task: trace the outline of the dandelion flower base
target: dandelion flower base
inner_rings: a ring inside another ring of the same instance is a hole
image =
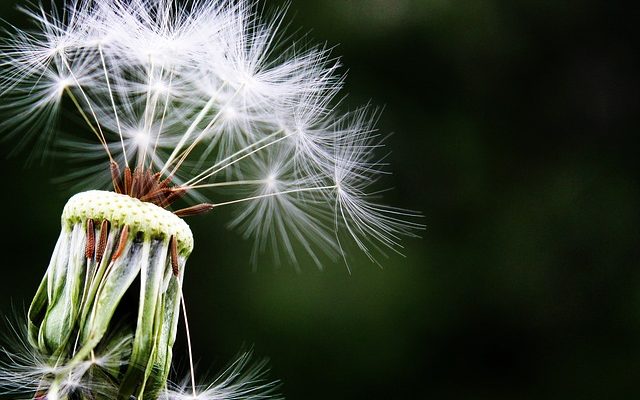
[[[90,219],[97,221],[106,220],[113,224],[121,226],[128,225],[131,232],[141,232],[154,238],[165,238],[176,237],[178,249],[181,253],[190,254],[193,248],[193,236],[191,230],[184,220],[167,210],[148,202],[144,202],[126,195],[107,191],[92,190],[77,194],[70,198],[65,207],[62,214],[62,226],[70,229],[75,224],[85,222]]]
[[[150,203],[146,203],[122,194],[100,191],[88,191],[73,196],[65,206],[62,216],[62,229],[49,266],[29,310],[29,343],[49,373],[41,375],[40,380],[33,385],[35,390],[47,393],[48,398],[86,398],[127,399],[131,397],[155,399],[166,387],[180,311],[181,289],[185,263],[193,247],[192,234],[187,224],[172,213]]]

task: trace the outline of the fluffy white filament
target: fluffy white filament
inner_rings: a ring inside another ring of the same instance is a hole
[[[252,351],[247,351],[242,353],[210,384],[192,387],[189,379],[185,379],[182,384],[173,384],[162,394],[158,400],[253,400],[281,399],[276,393],[279,383],[267,379],[266,374],[268,370],[266,358],[257,362],[252,362]]]
[[[348,238],[373,260],[386,249],[399,250],[399,237],[409,235],[422,226],[409,221],[417,214],[376,204],[369,192],[383,171],[383,164],[374,157],[381,142],[374,126],[375,113],[366,108],[352,113],[341,113],[334,108],[343,77],[337,74],[338,64],[325,48],[302,46],[297,43],[285,47],[280,42],[283,11],[270,18],[263,17],[253,0],[222,1],[196,0],[187,6],[168,0],[65,0],[62,10],[39,8],[25,10],[36,28],[27,30],[12,27],[0,46],[0,94],[4,99],[1,107],[10,115],[1,125],[27,142],[34,136],[48,146],[62,107],[73,107],[78,120],[86,126],[85,135],[56,141],[57,151],[93,166],[71,174],[74,179],[88,176],[95,185],[109,182],[108,167],[98,160],[115,161],[122,166],[151,168],[185,187],[198,199],[209,198],[218,206],[235,205],[237,214],[230,224],[256,240],[256,254],[270,247],[276,255],[283,250],[296,264],[299,252],[308,254],[319,267],[323,257],[343,258]]]
[[[77,394],[100,395],[113,398],[117,393],[118,388],[110,383],[109,379],[105,379],[111,371],[118,370],[123,366],[121,360],[126,359],[130,349],[131,336],[122,336],[109,341],[109,346],[105,346],[101,353],[94,353],[91,360],[70,363],[42,354],[27,341],[26,322],[20,318],[15,325],[7,323],[2,339],[6,346],[0,347],[0,392],[4,395],[11,395],[13,399],[32,400],[34,393],[47,393],[47,399],[64,398],[73,393]]]

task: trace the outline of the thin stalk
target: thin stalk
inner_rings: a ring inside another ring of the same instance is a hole
[[[113,159],[108,149],[107,143],[98,118],[85,91],[83,89],[65,57],[61,56],[63,62],[67,68],[78,88],[83,96],[96,123],[97,129],[99,132],[98,138],[101,142],[105,148],[110,160],[114,160]],[[79,103],[76,102],[76,105],[79,106]]]
[[[114,161],[108,149],[108,146],[96,129],[82,108],[77,99],[73,93],[69,88],[65,88],[65,92],[67,93],[81,115],[84,119],[87,124],[93,132],[98,138],[98,139],[104,148],[110,160],[110,161]]]
[[[253,147],[277,135],[283,131],[279,130],[261,139],[238,151],[222,160],[218,161],[217,163],[203,171],[185,183],[187,185],[196,184],[212,176],[214,174],[205,175],[207,174],[224,163],[243,153]]]
[[[112,105],[116,122],[124,157],[125,164],[128,168],[128,159],[126,154],[126,150],[125,146],[120,122],[111,86],[106,65],[104,54],[102,49],[102,45],[99,45],[98,47],[103,69],[111,103]]]
[[[177,163],[169,176],[173,176],[177,171],[188,156],[193,150],[198,143],[205,137],[208,132],[215,124],[218,120],[222,114],[223,107],[221,107],[213,118],[209,122],[206,127],[202,130],[196,138],[189,146],[186,150],[183,151],[179,158]],[[228,102],[231,102],[240,92],[245,85],[241,85],[229,99]],[[223,88],[221,87],[218,92]]]
[[[246,198],[240,199],[219,203],[215,203],[213,207],[218,207],[228,205],[254,200],[288,194],[306,192],[316,191],[320,191],[334,189],[338,187],[337,185],[330,185],[332,186],[315,187],[301,188],[284,191],[254,196]]]
[[[182,290],[182,286],[180,284],[180,293],[181,305],[183,313],[183,318],[185,326],[187,340],[190,370],[190,374],[191,382],[193,393],[193,399],[197,398],[196,386],[195,381],[195,372],[193,359],[192,346],[190,335],[190,331],[188,322],[186,306],[184,298],[184,294]]]
[[[169,87],[167,88],[167,92],[164,105],[162,116],[160,123],[153,150],[153,154],[155,154],[159,143],[160,136],[161,136],[167,111],[168,110],[170,91],[173,81],[173,77],[174,71],[172,69],[169,75]],[[151,158],[149,167],[152,167],[153,160]]]
[[[152,61],[150,56],[149,58],[149,70],[147,74],[148,76],[148,84],[146,100],[144,114],[144,130],[145,134],[150,135],[151,129],[151,122],[155,117],[155,110],[157,102],[157,94],[152,95],[150,88],[150,85],[152,81],[155,68],[155,65]],[[143,166],[145,161],[148,149],[148,142],[143,149],[142,157],[139,157],[138,165]],[[160,75],[161,77],[162,71]]]
[[[193,182],[197,184],[213,176],[219,172],[258,152],[289,137],[292,134],[287,134],[281,138],[277,139],[254,150],[233,161],[230,162],[210,172],[206,172],[204,176]],[[214,167],[210,167],[207,171],[212,168]]]
[[[184,135],[182,135],[181,139],[172,152],[164,166],[160,172],[164,173],[168,167],[172,164],[175,158],[188,139],[196,128],[199,123],[203,120],[206,114],[213,106],[217,97],[217,93],[210,98],[203,108],[196,117],[187,130]],[[221,87],[218,91],[223,88]]]
[[[262,179],[260,180],[245,180],[233,181],[213,183],[209,184],[193,185],[188,186],[188,189],[199,189],[205,188],[222,187],[229,186],[252,185],[258,185],[263,184],[267,182],[267,180]]]

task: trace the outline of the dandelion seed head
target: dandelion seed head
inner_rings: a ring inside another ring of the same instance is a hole
[[[168,96],[171,96],[171,85],[167,82],[161,79],[157,79],[150,82],[151,83],[147,86],[147,90],[151,92],[155,95],[160,95],[164,94]]]
[[[62,96],[63,95],[65,90],[74,86],[75,82],[73,78],[69,76],[61,76],[58,81],[55,87],[56,87],[58,96]]]
[[[269,191],[275,191],[277,188],[277,175],[276,177],[275,173],[271,173],[267,176],[266,181],[266,185]]]
[[[151,142],[151,138],[148,132],[142,131],[144,130],[140,130],[133,133],[133,137],[135,142],[139,148],[148,148],[148,147]]]
[[[351,113],[341,112],[339,98],[344,78],[339,72],[340,63],[327,48],[298,41],[283,43],[284,8],[267,18],[254,0],[203,0],[181,5],[169,0],[113,0],[105,1],[67,0],[63,2],[64,12],[36,7],[24,10],[36,29],[10,28],[14,33],[0,43],[0,96],[6,98],[2,107],[15,112],[0,127],[24,130],[24,141],[34,136],[48,145],[65,145],[64,154],[80,161],[103,159],[103,165],[117,164],[122,176],[112,177],[113,170],[104,167],[102,177],[90,176],[97,167],[70,174],[74,177],[88,174],[91,182],[114,182],[124,179],[126,169],[150,172],[190,199],[210,202],[218,208],[229,205],[237,210],[230,224],[255,241],[255,253],[281,248],[296,263],[299,253],[308,253],[316,264],[321,264],[319,252],[333,258],[344,255],[343,241],[351,240],[372,259],[385,248],[399,250],[401,238],[423,227],[413,221],[417,213],[399,213],[377,203],[378,183],[385,174],[385,163],[379,159],[381,137],[374,126],[378,114],[368,106]],[[86,123],[85,137],[56,142],[46,136],[60,115],[62,105],[74,105],[70,111]],[[96,144],[86,144],[91,135]]]

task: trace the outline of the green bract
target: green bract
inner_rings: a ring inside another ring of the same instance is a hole
[[[58,378],[53,371],[47,396],[54,398],[59,387],[68,385],[69,371],[77,367],[80,371],[77,384],[80,394],[84,386],[96,398],[128,400],[132,395],[138,398],[155,398],[165,386],[170,367],[179,314],[182,282],[185,262],[193,247],[193,237],[187,224],[177,216],[155,205],[112,192],[90,191],[71,197],[63,212],[61,232],[50,264],[29,310],[29,342],[39,352],[67,368]],[[176,237],[177,270],[172,263],[171,238]],[[132,299],[138,302],[137,314],[127,315],[135,306],[119,307]],[[103,358],[102,349],[114,349],[113,343],[118,343],[121,350]],[[61,390],[60,397],[66,398]]]

